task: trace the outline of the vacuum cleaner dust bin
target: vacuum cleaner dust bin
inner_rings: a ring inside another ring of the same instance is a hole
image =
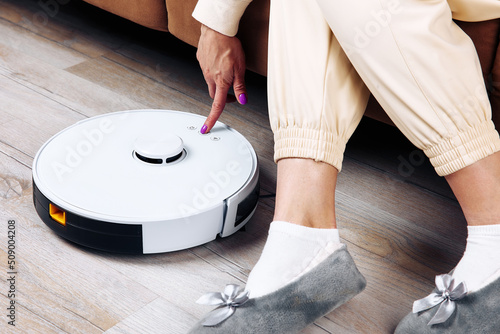
[[[107,114],[83,120],[57,134],[41,147],[33,162],[33,198],[36,211],[46,225],[62,237],[81,245],[105,251],[138,254],[169,252],[196,246],[211,241],[218,236],[227,237],[243,227],[252,216],[257,206],[259,190],[257,157],[250,143],[235,130],[219,122],[208,134],[202,135],[200,129],[205,117],[188,113],[165,110],[133,110]]]

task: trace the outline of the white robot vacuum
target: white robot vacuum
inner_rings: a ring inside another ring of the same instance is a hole
[[[36,211],[46,225],[62,237],[80,245],[106,251],[135,254],[159,253],[180,250],[206,243],[219,236],[226,237],[241,229],[255,212],[259,195],[259,177],[257,157],[250,143],[235,130],[219,122],[208,134],[202,135],[199,130],[205,118],[195,114],[166,110],[132,110],[102,115],[81,121],[57,134],[41,147],[33,162],[33,198]]]

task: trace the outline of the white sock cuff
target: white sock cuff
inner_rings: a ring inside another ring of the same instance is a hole
[[[270,226],[269,234],[277,232],[278,233],[283,233],[299,238],[303,240],[308,240],[315,241],[319,239],[321,240],[330,241],[337,243],[340,243],[340,238],[339,234],[338,229],[329,229],[313,228],[295,224],[283,221],[273,221]]]
[[[476,235],[500,235],[500,224],[496,224],[494,225],[490,225],[472,226],[468,226],[468,234],[469,236]]]

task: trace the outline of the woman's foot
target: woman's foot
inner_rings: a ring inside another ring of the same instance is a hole
[[[250,297],[255,298],[271,293],[297,279],[312,269],[337,250],[342,247],[337,229],[320,229],[308,227],[280,221],[271,222],[268,238],[259,260],[251,272],[247,282],[246,289],[249,293]]]
[[[395,334],[467,334],[475,333],[488,334],[494,334],[499,333],[500,323],[500,319],[498,315],[500,312],[500,279],[498,273],[489,278],[490,283],[479,290],[472,292],[462,293],[456,282],[452,287],[446,285],[436,288],[431,295],[422,300],[415,302],[414,307],[414,311],[406,316],[399,324],[395,331]]]
[[[219,306],[220,313],[225,311],[232,314],[217,325],[208,326],[202,325],[212,320],[210,314],[199,322],[191,329],[190,333],[252,333],[259,334],[278,333],[289,334],[299,332],[312,322],[348,301],[364,289],[366,282],[354,263],[345,246],[343,246],[328,257],[310,271],[294,281],[275,291],[258,298],[251,298],[237,307],[233,304]]]

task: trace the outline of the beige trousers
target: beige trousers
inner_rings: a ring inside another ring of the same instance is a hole
[[[331,164],[340,171],[346,143],[356,128],[365,110],[370,92],[374,95],[392,120],[413,144],[424,151],[439,175],[448,175],[500,150],[500,139],[491,119],[491,110],[478,59],[472,41],[452,20],[452,12],[446,0],[271,0],[268,88],[271,127],[275,136],[275,160],[286,158],[309,158]],[[472,20],[485,19],[476,13],[468,16],[461,11],[474,4],[476,0],[458,0],[453,13]],[[495,12],[500,18],[500,0],[477,0],[477,3],[490,4],[490,13]]]

